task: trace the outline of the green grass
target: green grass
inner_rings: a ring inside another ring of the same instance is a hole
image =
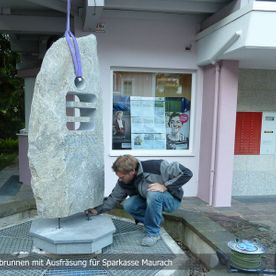
[[[1,170],[7,166],[12,164],[15,160],[17,156],[17,153],[0,153],[0,170]]]
[[[13,153],[17,151],[18,151],[18,139],[10,138],[6,138],[4,139],[0,139],[0,153],[6,153],[8,154]]]

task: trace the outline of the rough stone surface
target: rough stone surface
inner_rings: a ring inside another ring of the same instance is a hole
[[[104,191],[103,131],[102,112],[102,101],[99,83],[99,74],[96,47],[96,38],[92,35],[77,39],[80,50],[85,85],[84,89],[78,89],[74,83],[75,77],[72,59],[65,38],[60,39],[52,45],[45,55],[41,68],[36,80],[30,118],[29,131],[29,149],[28,154],[32,178],[31,184],[35,197],[39,216],[46,218],[59,218],[66,217],[96,206],[102,203]]]

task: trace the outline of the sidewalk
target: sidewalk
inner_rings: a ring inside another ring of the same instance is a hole
[[[18,163],[14,163],[0,171],[0,228],[12,224],[14,224],[28,218],[35,216],[36,212],[36,206],[32,190],[30,185],[23,185],[19,181]]]
[[[210,206],[206,203],[199,199],[194,197],[188,198],[184,198],[182,206],[174,215],[179,218],[182,218],[187,229],[191,229],[193,232],[216,252],[221,262],[225,262],[225,265],[229,265],[229,259],[230,251],[227,245],[228,241],[233,240],[236,238],[249,240],[256,239],[267,248],[265,258],[266,268],[275,270],[276,236],[276,195],[271,196],[264,196],[232,197],[232,207],[216,208]],[[193,252],[199,252],[203,250],[203,245],[199,242],[187,241],[187,238],[185,242]],[[223,270],[217,274],[216,269],[207,274],[222,275]],[[224,269],[225,272],[229,271]]]

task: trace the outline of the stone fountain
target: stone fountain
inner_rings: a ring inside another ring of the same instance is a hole
[[[102,203],[104,194],[104,157],[102,107],[102,96],[99,81],[99,74],[96,39],[94,35],[77,38],[81,58],[84,84],[80,86],[75,84],[74,68],[71,55],[65,38],[61,38],[50,47],[45,56],[39,73],[36,79],[30,117],[29,130],[29,146],[28,155],[32,178],[31,183],[36,202],[39,218],[33,221],[30,232],[33,237],[34,246],[47,252],[60,254],[85,253],[93,253],[112,243],[113,235],[115,228],[110,218],[102,215],[87,219],[84,214],[84,210],[98,206]]]

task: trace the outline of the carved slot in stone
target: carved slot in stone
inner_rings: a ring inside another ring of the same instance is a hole
[[[94,130],[95,126],[94,120],[96,108],[96,96],[93,94],[87,94],[75,92],[68,92],[66,96],[66,102],[67,128],[70,130]]]

